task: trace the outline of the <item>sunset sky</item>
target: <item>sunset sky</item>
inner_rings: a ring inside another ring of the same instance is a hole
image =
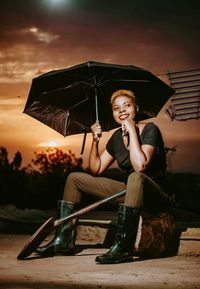
[[[16,151],[22,152],[24,166],[34,157],[33,151],[44,149],[50,145],[56,145],[64,150],[72,150],[79,158],[80,154],[82,137],[76,136],[64,137],[41,123],[22,112],[24,108],[31,84],[33,78],[50,70],[64,68],[90,60],[123,64],[130,64],[145,68],[166,81],[166,73],[200,68],[200,39],[199,35],[200,27],[200,0],[171,0],[167,1],[149,0],[63,0],[0,0],[0,7],[1,22],[0,27],[0,146],[6,147],[11,159]],[[200,120],[178,121],[171,121],[165,112],[168,102],[154,121],[159,126],[163,133],[165,144],[170,147],[176,146],[176,151],[171,159],[171,171],[200,172]],[[91,139],[88,135],[84,157],[84,163],[87,167],[87,158]],[[101,145],[102,149],[111,133],[105,133]]]

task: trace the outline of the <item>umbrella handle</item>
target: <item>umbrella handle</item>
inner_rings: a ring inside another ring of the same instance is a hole
[[[97,87],[94,87],[95,93],[95,109],[96,117],[96,121],[99,121],[98,108],[98,104],[97,91]]]

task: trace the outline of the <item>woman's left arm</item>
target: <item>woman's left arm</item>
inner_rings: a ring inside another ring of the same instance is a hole
[[[135,123],[134,121],[128,121],[125,123],[126,129],[127,133],[128,131],[129,137],[129,150],[130,158],[133,169],[137,172],[143,172],[147,168],[151,161],[153,156],[154,156],[156,149],[152,146],[147,144],[141,145],[137,134]]]

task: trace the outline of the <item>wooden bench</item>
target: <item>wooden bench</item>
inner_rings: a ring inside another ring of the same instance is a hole
[[[134,254],[141,257],[150,257],[152,258],[174,254],[176,253],[177,249],[177,243],[176,228],[174,218],[170,214],[166,213],[162,213],[154,215],[144,212],[140,218],[136,240],[134,247]],[[94,212],[87,217],[79,220],[77,239],[77,244],[98,244],[105,247],[110,247],[114,241],[116,230],[117,216],[117,212]]]

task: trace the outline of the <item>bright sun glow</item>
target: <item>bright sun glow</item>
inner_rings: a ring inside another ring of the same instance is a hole
[[[58,146],[58,142],[57,142],[53,140],[52,140],[47,143],[48,147],[57,147]]]
[[[48,2],[53,5],[60,5],[65,4],[69,2],[69,0],[65,1],[67,0],[49,0]]]
[[[59,145],[59,143],[57,141],[51,140],[47,142],[42,142],[37,145],[40,147],[58,147]]]
[[[63,11],[63,9],[67,9],[67,10],[72,8],[73,2],[73,0],[40,0],[43,1],[45,4],[46,9],[53,9],[53,12],[59,11]]]

